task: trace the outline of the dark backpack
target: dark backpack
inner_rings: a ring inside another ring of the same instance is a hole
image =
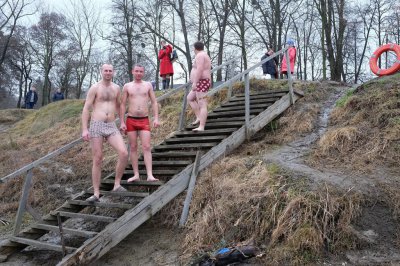
[[[178,55],[176,50],[173,50],[170,56],[170,60],[171,62],[175,62],[178,58]]]

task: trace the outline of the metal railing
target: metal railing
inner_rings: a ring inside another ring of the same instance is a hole
[[[18,234],[21,228],[22,221],[23,215],[26,211],[31,214],[34,219],[37,220],[38,216],[35,210],[29,205],[28,200],[29,192],[32,185],[33,169],[38,166],[47,161],[67,151],[83,141],[82,137],[77,139],[48,154],[41,158],[31,163],[0,179],[0,184],[26,173],[23,186],[22,193],[16,217],[16,220],[14,228],[14,235]],[[186,88],[186,92],[188,91],[187,89],[191,83],[189,82],[169,92],[160,96],[155,99],[159,102],[164,100],[178,92],[184,88]],[[236,61],[240,57],[236,57],[212,69],[212,73]],[[116,121],[120,120],[117,117]],[[186,99],[186,93],[184,97]]]

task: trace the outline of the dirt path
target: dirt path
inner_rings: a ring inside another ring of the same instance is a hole
[[[311,167],[306,164],[305,159],[310,152],[312,147],[323,134],[327,130],[330,114],[334,107],[337,100],[345,93],[347,88],[342,88],[330,96],[328,100],[324,103],[315,128],[313,132],[275,150],[265,155],[263,159],[267,163],[274,163],[298,176],[303,176],[307,177],[316,185],[322,182],[330,183],[345,190],[355,190],[366,196],[369,204],[363,207],[363,211],[357,222],[354,226],[359,236],[367,245],[365,249],[354,251],[350,251],[339,258],[347,260],[346,264],[349,263],[353,265],[380,265],[389,263],[400,264],[400,255],[399,250],[395,247],[399,244],[397,235],[400,231],[400,227],[386,203],[382,201],[381,192],[378,185],[384,183],[398,182],[394,176],[391,176],[382,169],[377,169],[374,173],[368,174],[358,174],[347,171],[343,169],[327,169],[321,170]],[[329,262],[334,264],[338,263],[337,258]]]

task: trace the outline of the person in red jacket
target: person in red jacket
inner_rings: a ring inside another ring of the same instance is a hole
[[[170,84],[170,79],[173,74],[174,74],[173,67],[170,57],[171,57],[172,50],[172,46],[164,41],[161,41],[160,44],[162,48],[161,49],[158,54],[158,57],[160,61],[160,77],[162,77],[162,89],[168,89]]]
[[[288,48],[290,64],[290,71],[293,76],[294,73],[294,69],[296,58],[296,49],[294,45],[294,41],[292,39],[288,39],[286,43],[286,45],[290,48]],[[281,73],[285,75],[286,79],[288,77],[287,74],[288,69],[285,55],[283,55],[283,57],[281,65]]]

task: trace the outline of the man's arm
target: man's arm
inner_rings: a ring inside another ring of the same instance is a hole
[[[96,92],[95,87],[92,86],[89,90],[86,98],[82,113],[82,136],[85,141],[88,141],[90,138],[88,130],[88,123],[90,112],[90,111],[92,108],[94,103],[95,97]]]
[[[204,56],[200,55],[197,55],[195,59],[196,65],[196,67],[193,72],[193,69],[191,73],[192,74],[191,78],[192,84],[192,89],[196,89],[196,85],[200,79],[202,73],[204,69],[205,61],[205,60]]]
[[[159,124],[158,109],[158,104],[156,99],[155,94],[152,88],[151,83],[148,82],[149,94],[150,99],[153,112],[153,125],[154,127],[158,127],[160,123]]]
[[[119,109],[120,127],[121,130],[125,132],[126,130],[125,118],[126,106],[126,101],[128,96],[127,85],[128,84],[125,84],[122,90],[121,103],[120,101]]]

